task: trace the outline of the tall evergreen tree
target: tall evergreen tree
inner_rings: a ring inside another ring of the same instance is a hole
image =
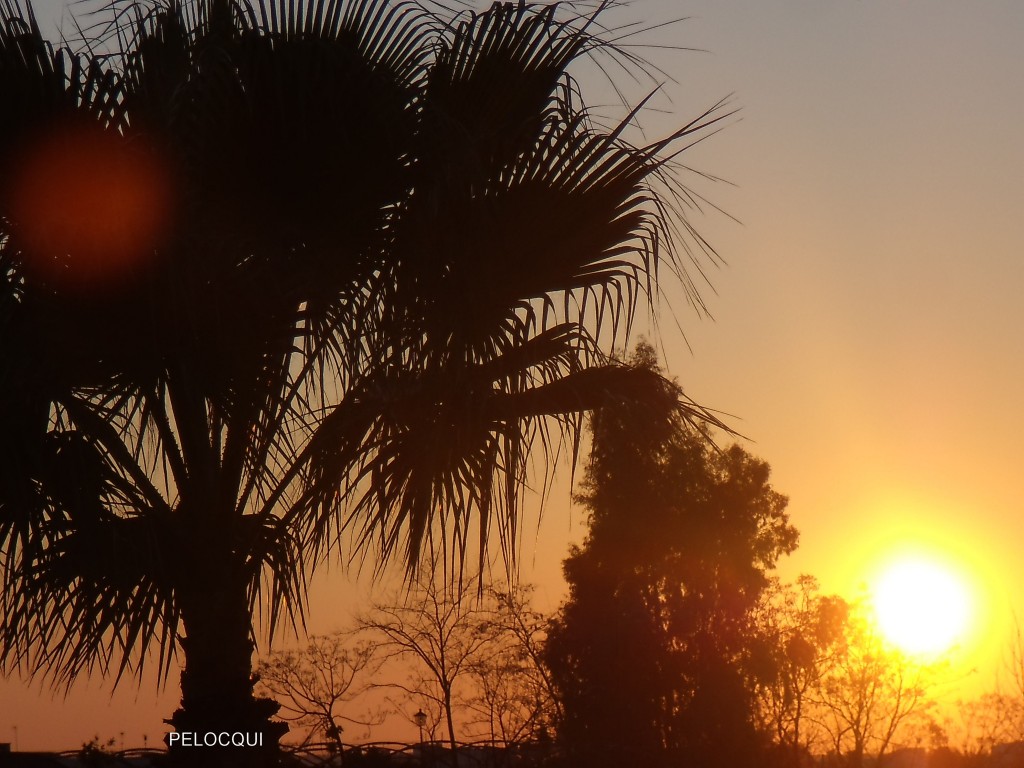
[[[590,531],[585,543],[564,562],[571,593],[551,631],[547,653],[565,713],[560,735],[568,752],[589,765],[744,766],[757,764],[763,740],[754,723],[754,680],[770,657],[754,627],[752,612],[778,558],[796,548],[797,534],[784,511],[788,500],[770,488],[769,467],[736,445],[719,452],[678,407],[681,391],[641,403],[625,400],[598,410],[592,418],[593,445],[579,501],[590,511]],[[653,349],[641,346],[631,362],[641,369],[657,370]]]

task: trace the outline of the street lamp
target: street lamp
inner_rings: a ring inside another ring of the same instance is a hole
[[[421,707],[413,716],[413,720],[419,728],[419,763],[422,767],[424,763],[423,746],[423,729],[427,721],[427,715],[423,711]]]
[[[422,746],[423,740],[423,729],[427,721],[427,715],[420,708],[413,716],[414,721],[418,727],[419,731],[419,741]]]

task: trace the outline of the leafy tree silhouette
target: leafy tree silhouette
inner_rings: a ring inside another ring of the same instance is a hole
[[[926,661],[912,658],[885,642],[864,606],[855,604],[843,626],[842,642],[814,692],[815,718],[831,743],[832,753],[853,768],[880,762],[898,742],[898,737],[916,722],[927,726],[936,703],[931,694],[941,676],[945,663],[940,659]]]
[[[277,705],[253,696],[252,657],[256,637],[283,622],[301,622],[308,573],[343,544],[417,569],[421,552],[441,548],[452,561],[483,553],[494,536],[512,542],[531,449],[548,458],[578,431],[582,412],[615,399],[677,398],[677,393],[652,369],[617,363],[605,351],[626,333],[641,295],[654,296],[659,262],[686,281],[684,267],[667,248],[692,231],[680,214],[685,195],[662,159],[677,140],[702,134],[725,115],[717,107],[655,145],[634,147],[621,137],[626,122],[605,132],[594,127],[566,70],[579,57],[609,50],[591,17],[564,17],[553,7],[506,4],[445,20],[411,4],[364,0],[318,0],[314,3],[164,0],[153,5],[118,4],[114,32],[87,39],[83,54],[50,46],[28,8],[8,1],[0,10],[0,409],[0,549],[3,565],[0,661],[69,684],[80,674],[138,675],[149,658],[164,678],[182,653],[182,706],[169,721],[180,731],[263,731],[270,750],[282,729],[269,723]],[[209,750],[203,760],[257,764],[253,753],[232,757]],[[683,404],[685,417],[714,419],[693,404]]]
[[[778,557],[795,549],[798,534],[788,522],[785,499],[768,485],[769,467],[736,446],[718,452],[678,411],[676,393],[667,390],[660,401],[624,402],[598,410],[592,418],[593,446],[580,500],[591,513],[587,541],[564,562],[571,593],[550,633],[547,654],[555,684],[561,695],[564,720],[559,734],[577,763],[597,766],[642,765],[744,766],[761,764],[763,739],[755,724],[755,681],[770,658],[768,642],[757,633],[753,612]],[[641,345],[632,359],[636,367],[657,370],[652,348]]]
[[[845,639],[850,608],[846,601],[835,595],[820,595],[817,580],[808,575],[801,575],[794,584],[782,584],[775,578],[762,595],[761,604],[757,610],[757,620],[761,633],[770,640],[769,647],[774,657],[770,672],[758,681],[762,729],[772,734],[777,747],[777,765],[797,768],[813,756],[827,751],[828,737],[816,724],[823,680],[846,650]]]

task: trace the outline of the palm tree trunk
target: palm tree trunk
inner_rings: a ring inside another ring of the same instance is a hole
[[[181,642],[186,664],[181,674],[182,705],[167,722],[176,729],[168,738],[173,764],[185,766],[267,766],[276,764],[279,738],[287,731],[287,725],[270,720],[280,707],[275,701],[254,697],[253,689],[251,619],[244,580],[237,578],[224,578],[222,567],[220,573],[205,579],[193,578],[191,587],[180,592],[180,607],[186,636]]]

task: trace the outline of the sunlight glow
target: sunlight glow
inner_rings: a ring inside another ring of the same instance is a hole
[[[881,569],[873,584],[872,601],[877,622],[886,639],[907,653],[918,655],[935,655],[948,651],[963,640],[973,621],[974,601],[964,579],[953,566],[929,557],[915,555],[896,558]]]

